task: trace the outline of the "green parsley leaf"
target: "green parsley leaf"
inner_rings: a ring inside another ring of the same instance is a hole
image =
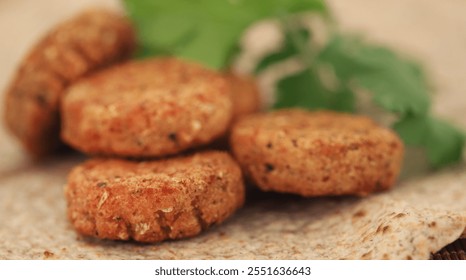
[[[355,101],[353,92],[348,88],[344,87],[336,90],[332,90],[328,89],[323,85],[316,72],[311,69],[308,69],[291,75],[279,81],[277,88],[277,100],[274,106],[276,108],[297,107],[301,107],[309,109],[326,109],[351,112],[354,111],[354,105]]]
[[[263,58],[256,66],[255,73],[259,73],[266,69],[272,65],[283,61],[287,59],[299,55],[299,50],[296,45],[294,41],[290,32],[285,32],[284,44],[282,48],[276,52],[269,54]],[[309,30],[303,29],[298,29],[295,34],[300,37],[300,39],[307,41],[309,40],[310,36]]]
[[[357,38],[339,35],[335,35],[321,52],[318,58],[319,62],[329,64],[334,70],[337,77],[343,81],[347,82],[352,80],[359,86],[368,90],[373,94],[373,98],[376,103],[389,111],[401,114],[414,114],[419,115],[426,114],[430,106],[429,93],[426,80],[423,74],[417,66],[410,61],[402,58],[386,48],[370,45]]]
[[[172,55],[200,62],[215,69],[227,68],[242,33],[245,29],[255,21],[267,18],[280,18],[294,13],[306,11],[325,11],[324,0],[194,0],[124,0],[124,4],[138,31],[138,37],[145,55]]]
[[[431,165],[437,168],[456,162],[461,159],[462,153],[465,143],[465,135],[453,126],[444,121],[428,116],[413,117],[409,116],[398,121],[393,127],[402,138],[406,144],[425,148],[427,155]]]

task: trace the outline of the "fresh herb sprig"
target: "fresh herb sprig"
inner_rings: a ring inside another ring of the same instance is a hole
[[[281,49],[264,57],[257,65],[255,73],[258,74],[273,65],[295,57],[302,70],[284,77],[276,83],[276,102],[273,108],[300,107],[355,112],[359,91],[363,90],[371,93],[374,105],[397,118],[393,126],[407,145],[423,147],[432,166],[441,167],[460,160],[465,143],[465,134],[446,122],[432,116],[430,110],[430,91],[424,74],[420,66],[386,48],[368,43],[357,37],[334,31],[329,34],[330,39],[323,45],[315,44],[312,31],[297,23],[295,14],[306,12],[318,13],[326,19],[330,16],[323,0],[161,0],[124,0],[125,7],[136,25],[141,46],[140,56],[171,55],[198,61],[214,69],[225,69],[230,67],[239,45],[241,34],[254,22],[268,18],[275,19],[281,22],[284,35],[284,42]]]
[[[276,18],[286,15],[306,11],[316,11],[324,13],[326,8],[322,0],[215,0],[124,0],[125,7],[137,27],[139,40],[143,47],[142,55],[154,55],[167,54],[199,61],[206,65],[216,69],[224,68],[230,63],[241,36],[245,29],[253,23],[264,18]]]

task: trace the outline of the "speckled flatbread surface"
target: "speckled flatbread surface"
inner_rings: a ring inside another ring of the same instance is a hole
[[[240,168],[227,153],[210,151],[187,156],[164,160],[137,162],[115,159],[94,159],[74,168],[69,176],[65,191],[68,204],[68,216],[76,230],[83,235],[105,239],[126,240],[130,239],[142,242],[156,242],[168,239],[178,239],[194,236],[215,224],[220,223],[233,214],[244,202],[244,187]]]
[[[92,154],[134,157],[157,157],[174,154],[209,142],[225,133],[232,116],[232,108],[229,85],[221,74],[194,63],[172,58],[157,58],[138,61],[133,61],[111,67],[84,79],[70,87],[66,92],[61,109],[63,117],[62,126],[62,137],[64,141],[80,151]]]
[[[394,185],[400,170],[403,157],[403,144],[396,134],[385,128],[380,127],[371,120],[365,117],[327,111],[311,112],[300,109],[287,109],[273,112],[258,114],[244,118],[233,126],[230,142],[234,155],[249,178],[263,190],[300,194],[304,196],[337,195],[347,194],[366,195],[371,192],[385,190]]]
[[[129,21],[117,12],[102,9],[89,9],[60,24],[47,33],[31,50],[21,63],[12,82],[7,89],[5,101],[5,119],[9,129],[21,142],[27,151],[36,158],[52,153],[60,144],[59,137],[59,104],[63,92],[69,84],[94,70],[128,57],[135,48],[135,34]]]

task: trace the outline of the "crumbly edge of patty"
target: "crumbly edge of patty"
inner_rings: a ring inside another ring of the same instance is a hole
[[[232,116],[232,106],[229,94],[229,85],[221,74],[207,69],[199,65],[173,58],[157,58],[130,62],[112,67],[88,77],[68,89],[61,107],[63,117],[61,137],[64,141],[75,148],[86,153],[96,155],[107,155],[142,158],[160,157],[174,154],[209,143],[226,132]]]
[[[135,34],[128,20],[118,14],[108,11],[95,9],[97,10],[87,10],[60,24],[47,33],[30,51],[19,66],[15,75],[5,95],[5,121],[8,128],[21,142],[27,151],[35,158],[39,158],[54,152],[61,144],[59,137],[59,130],[60,124],[58,106],[63,90],[72,82],[91,71],[105,66],[115,61],[123,59],[129,56],[135,48]],[[101,50],[100,54],[94,50]],[[86,43],[93,44],[87,47]],[[103,48],[104,44],[109,47]]]
[[[311,113],[293,109],[272,113],[260,114],[246,119],[237,124],[233,129],[231,143],[234,155],[242,167],[246,176],[251,179],[259,187],[264,190],[294,193],[306,196],[337,195],[347,194],[366,195],[371,192],[387,189],[393,186],[399,173],[403,156],[403,144],[396,134],[387,129],[379,127],[370,120],[366,118],[328,112]],[[334,128],[317,125],[313,128],[307,123],[309,119],[314,117],[322,118],[324,124],[332,120],[345,122]]]
[[[204,152],[190,156],[158,161],[144,162],[133,162],[121,160],[91,160],[77,167],[70,173],[65,192],[68,203],[68,216],[77,231],[86,236],[92,236],[105,239],[134,240],[141,242],[156,242],[168,239],[176,239],[194,236],[213,225],[222,222],[244,203],[244,188],[240,169],[228,154],[219,152]]]

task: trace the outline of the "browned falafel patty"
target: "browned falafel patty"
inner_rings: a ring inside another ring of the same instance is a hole
[[[208,151],[188,156],[156,161],[135,162],[116,159],[94,159],[74,168],[69,176],[65,192],[68,204],[68,217],[77,231],[84,235],[107,239],[127,240],[131,239],[142,242],[156,242],[168,239],[176,239],[194,236],[214,224],[220,223],[235,212],[244,202],[244,187],[239,166],[228,154],[222,152]]]
[[[12,82],[6,92],[5,107],[5,115],[6,123],[11,131],[21,142],[27,151],[34,157],[40,157],[55,151],[59,144],[59,116],[58,109],[62,93],[67,86],[81,77],[101,67],[128,57],[135,48],[135,37],[133,29],[128,20],[115,12],[97,9],[86,11],[59,25],[52,30],[36,44],[22,62],[19,67]]]
[[[79,81],[68,89],[63,99],[62,108],[62,137],[64,141],[79,150],[89,154],[110,155],[129,157],[156,157],[174,154],[204,144],[208,143],[225,132],[232,116],[232,108],[227,81],[221,74],[203,67],[197,64],[173,58],[156,58],[139,61],[132,61],[113,66]]]
[[[347,194],[364,195],[372,192],[390,188],[395,182],[400,170],[403,156],[403,145],[398,136],[388,129],[380,127],[371,120],[365,117],[327,111],[311,112],[298,109],[289,109],[249,116],[239,121],[233,128],[230,140],[233,152],[246,174],[262,190],[298,194],[304,196],[339,195]]]

